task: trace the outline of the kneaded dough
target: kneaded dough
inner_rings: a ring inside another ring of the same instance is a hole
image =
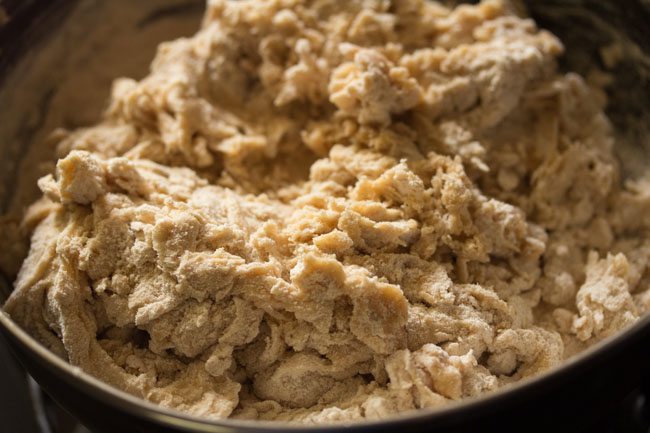
[[[209,0],[202,27],[195,36],[162,44],[148,76],[139,82],[121,78],[114,83],[110,104],[100,124],[57,134],[59,158],[55,172],[38,181],[44,197],[30,207],[22,225],[33,230],[31,247],[5,308],[17,322],[58,355],[109,384],[160,405],[211,418],[234,418],[318,423],[383,418],[409,410],[435,407],[488,392],[541,372],[631,324],[650,308],[648,261],[650,257],[650,189],[646,181],[623,181],[615,157],[612,127],[604,114],[605,93],[576,74],[559,74],[555,62],[564,50],[558,39],[517,14],[510,4],[493,0],[453,9],[425,0],[246,0]]]

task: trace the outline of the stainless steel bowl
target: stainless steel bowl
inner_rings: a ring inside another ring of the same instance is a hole
[[[53,398],[88,427],[98,432],[216,432],[353,431],[357,432],[430,431],[573,431],[603,427],[588,424],[593,415],[619,401],[641,384],[650,390],[650,317],[646,317],[619,335],[595,346],[551,372],[492,394],[436,410],[405,414],[388,421],[344,425],[314,427],[229,420],[209,421],[159,407],[126,394],[103,383],[56,357],[23,331],[4,313],[0,313],[0,333],[27,370]],[[111,48],[110,40],[118,33],[97,34],[102,8],[109,0],[21,0],[5,2],[12,20],[0,27],[0,154],[0,213],[17,212],[16,204],[26,197],[15,195],[17,175],[32,163],[29,144],[43,138],[38,131],[61,122],[74,126],[93,119],[65,116],[65,100],[60,100],[61,86],[74,86],[75,81],[88,79],[88,57]],[[645,0],[530,0],[526,4],[538,22],[561,37],[569,49],[562,66],[566,69],[586,73],[589,68],[600,63],[599,48],[614,41],[624,42],[630,48],[618,66],[612,70],[616,80],[610,90],[610,116],[617,127],[627,171],[633,173],[646,168],[650,149],[650,2]],[[128,32],[131,43],[142,43],[144,56],[122,65],[107,65],[108,70],[96,87],[108,89],[112,76],[142,74],[157,41],[176,37],[198,22],[202,0],[110,0],[130,18],[118,32]],[[188,25],[179,25],[173,33],[155,33],[156,22],[171,18]],[[105,96],[80,95],[97,114]],[[0,304],[12,290],[9,275],[0,285]],[[6,242],[3,248],[21,251],[18,246]],[[79,61],[78,68],[70,68],[66,61]]]

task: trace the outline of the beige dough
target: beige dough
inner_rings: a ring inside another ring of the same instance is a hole
[[[435,407],[488,392],[546,370],[634,322],[649,308],[650,188],[643,182],[622,181],[612,150],[616,143],[604,111],[605,93],[575,74],[560,75],[555,64],[564,48],[554,36],[515,14],[510,4],[494,1],[451,9],[425,0],[247,0],[210,0],[201,30],[194,37],[161,44],[148,78],[115,80],[111,101],[101,124],[57,134],[59,159],[54,173],[38,181],[44,196],[27,211],[23,226],[33,228],[32,245],[5,308],[19,324],[60,356],[107,383],[158,404],[202,416],[323,423],[383,418],[409,410]]]

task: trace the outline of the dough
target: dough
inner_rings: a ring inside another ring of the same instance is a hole
[[[149,76],[139,82],[121,78],[114,83],[110,105],[98,125],[57,134],[59,159],[54,173],[38,181],[44,196],[27,210],[23,225],[33,230],[31,247],[5,308],[14,320],[61,357],[113,386],[163,406],[201,416],[320,423],[382,418],[414,409],[435,407],[488,392],[544,371],[631,324],[650,308],[648,260],[650,256],[650,188],[646,180],[623,181],[615,156],[612,126],[604,114],[605,92],[574,74],[558,74],[556,63],[564,48],[557,38],[516,14],[511,4],[492,0],[453,9],[422,0],[246,0],[210,0],[201,29],[195,36],[161,44]]]

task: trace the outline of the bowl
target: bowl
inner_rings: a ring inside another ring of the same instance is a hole
[[[44,141],[44,134],[58,125],[72,127],[90,123],[97,117],[108,93],[111,79],[119,75],[142,76],[158,42],[189,34],[197,27],[202,9],[202,0],[75,0],[24,0],[6,2],[0,17],[0,149],[0,206],[7,219],[18,218],[23,205],[36,196],[35,181],[53,158],[47,148],[36,148],[30,144]],[[213,421],[162,408],[114,389],[55,356],[16,325],[6,313],[0,311],[0,335],[39,385],[59,404],[95,432],[169,432],[303,432],[338,431],[371,432],[415,431],[460,432],[495,430],[533,432],[591,430],[604,428],[593,424],[593,414],[605,411],[625,398],[640,384],[650,391],[650,317],[643,318],[621,334],[601,342],[552,371],[476,399],[462,401],[436,410],[422,410],[383,421],[310,427],[302,425],[233,420]],[[643,0],[530,0],[525,3],[538,23],[561,37],[568,49],[560,67],[587,75],[595,65],[613,75],[608,114],[616,126],[619,142],[618,150],[626,174],[637,175],[646,169],[650,150],[650,31],[650,2]],[[3,263],[3,269],[15,269],[26,247],[8,237],[2,247],[14,252],[15,263]],[[625,48],[617,64],[609,64],[601,49],[616,42]],[[104,61],[134,43],[138,54],[114,63]],[[11,291],[11,270],[0,280],[0,304]],[[74,92],[82,83],[96,92]],[[109,25],[111,16],[120,16],[119,24]],[[645,422],[630,418],[629,423]],[[69,110],[74,106],[84,110]]]

